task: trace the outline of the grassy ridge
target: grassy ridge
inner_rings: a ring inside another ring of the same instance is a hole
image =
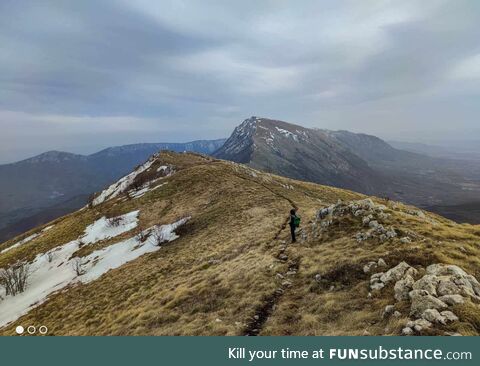
[[[77,254],[86,255],[97,249],[127,238],[152,225],[172,223],[182,217],[191,216],[191,220],[176,232],[181,236],[157,252],[148,254],[107,273],[96,281],[85,285],[77,285],[51,296],[47,301],[20,319],[15,323],[47,325],[51,334],[62,335],[240,335],[256,327],[259,334],[294,335],[353,334],[398,334],[406,318],[383,320],[380,315],[392,296],[388,291],[368,298],[368,277],[361,269],[366,262],[383,258],[390,267],[403,260],[412,265],[426,265],[438,262],[456,264],[480,279],[480,227],[470,225],[459,225],[435,215],[427,214],[426,219],[407,214],[412,208],[395,203],[395,209],[388,205],[389,223],[402,230],[416,233],[415,241],[405,244],[396,239],[383,243],[375,242],[357,243],[353,236],[359,228],[358,223],[345,221],[317,237],[311,233],[317,209],[341,201],[361,200],[364,196],[349,191],[292,180],[256,171],[243,166],[194,154],[162,153],[153,167],[169,164],[175,166],[175,174],[165,179],[166,184],[138,199],[114,199],[98,206],[80,211],[57,220],[54,227],[29,243],[0,255],[0,268],[20,259],[31,260],[38,254],[77,238],[87,226],[103,215],[109,217],[140,209],[139,227],[119,237],[82,248]],[[453,330],[469,334],[479,334],[478,305],[468,303],[458,310],[463,316]],[[303,239],[297,245],[289,245],[289,228],[284,226],[291,206],[297,206],[302,217]],[[314,279],[317,273],[328,279],[328,286],[318,286]],[[7,247],[40,228],[0,245],[0,249]],[[1,330],[1,334],[13,334],[14,324]],[[292,267],[297,274],[289,277]]]

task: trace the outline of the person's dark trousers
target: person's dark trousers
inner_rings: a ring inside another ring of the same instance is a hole
[[[291,232],[292,242],[296,242],[295,229],[296,229],[295,226],[291,225],[290,224]]]

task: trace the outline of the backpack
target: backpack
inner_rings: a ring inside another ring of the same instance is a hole
[[[300,225],[301,220],[300,217],[296,216],[294,219],[294,223],[295,227],[299,227]]]

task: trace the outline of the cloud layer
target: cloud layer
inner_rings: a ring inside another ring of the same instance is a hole
[[[54,148],[82,152],[116,144],[144,141],[180,141],[227,136],[234,126],[250,115],[272,117],[317,127],[367,132],[390,138],[427,138],[429,134],[447,137],[453,130],[478,133],[480,81],[480,3],[473,1],[313,1],[167,1],[142,0],[132,1],[22,1],[4,0],[0,7],[0,163]]]

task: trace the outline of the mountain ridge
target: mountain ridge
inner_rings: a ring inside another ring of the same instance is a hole
[[[382,178],[370,169],[367,163],[329,137],[324,130],[316,129],[311,129],[281,121],[255,117],[250,117],[234,130],[231,136],[220,149],[215,152],[213,156],[232,161],[245,163],[257,169],[268,171],[292,178],[299,179],[366,192],[373,193],[378,183]]]
[[[294,180],[253,169],[244,165],[200,155],[163,152],[151,157],[129,174],[96,195],[97,203],[32,230],[0,245],[0,268],[8,268],[16,263],[29,263],[35,271],[25,291],[14,296],[0,293],[0,334],[13,335],[17,324],[41,324],[48,327],[50,335],[417,335],[479,335],[480,271],[479,226],[461,225],[411,206],[336,188]],[[287,219],[293,205],[303,219],[296,244],[290,244]]]
[[[480,167],[473,162],[434,158],[413,152],[396,149],[378,137],[366,134],[359,134],[346,131],[336,131],[314,128],[308,128],[282,121],[273,120],[252,116],[237,127],[222,147],[213,154],[216,157],[246,164],[254,168],[296,179],[346,188],[366,194],[387,197],[423,207],[433,207],[449,205],[456,205],[475,200],[480,193]],[[464,216],[471,222],[479,222],[475,214],[466,212]]]
[[[59,151],[51,151],[14,163],[0,165],[0,189],[2,196],[0,203],[0,240],[10,237],[28,228],[29,222],[37,223],[41,222],[43,211],[45,215],[45,220],[51,220],[53,212],[60,212],[64,214],[85,204],[89,195],[101,189],[128,172],[156,152],[162,149],[169,149],[182,152],[188,150],[204,153],[210,153],[217,149],[224,141],[222,138],[215,140],[198,140],[186,143],[150,143],[126,145],[108,148],[89,155],[82,155]]]

